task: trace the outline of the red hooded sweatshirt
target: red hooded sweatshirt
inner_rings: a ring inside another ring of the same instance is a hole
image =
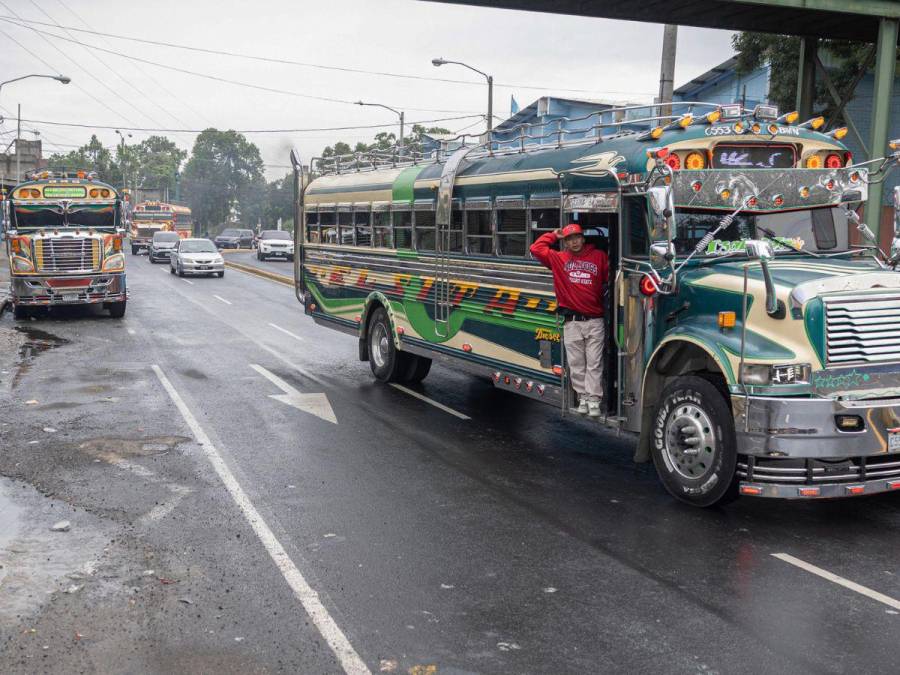
[[[559,251],[553,250],[550,246],[558,240],[554,232],[548,232],[539,237],[531,246],[530,251],[535,258],[552,271],[555,292],[559,306],[583,315],[599,317],[604,314],[603,303],[604,288],[608,279],[608,258],[606,253],[587,243],[577,255],[569,250]]]

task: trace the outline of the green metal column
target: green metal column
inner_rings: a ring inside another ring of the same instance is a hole
[[[883,157],[887,149],[890,120],[890,110],[897,58],[898,29],[900,22],[896,19],[881,18],[879,27],[874,78],[873,103],[870,151],[872,156],[868,159]],[[881,242],[880,224],[883,196],[883,183],[877,183],[869,186],[869,200],[865,210],[866,223],[873,231],[878,233]]]
[[[801,121],[806,121],[813,116],[815,97],[815,61],[818,45],[818,39],[814,37],[805,37],[801,39],[798,73],[796,103],[795,107],[799,114]]]

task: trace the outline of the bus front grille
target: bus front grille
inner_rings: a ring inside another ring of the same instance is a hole
[[[883,297],[871,294],[852,297],[823,298],[826,318],[826,357],[828,365],[850,365],[860,363],[895,361],[900,360],[900,297],[894,295]]]
[[[99,239],[72,237],[40,239],[35,241],[35,259],[37,264],[36,271],[45,273],[60,272],[94,272],[100,270],[100,243]]]

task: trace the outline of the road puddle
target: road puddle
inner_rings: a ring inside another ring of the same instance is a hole
[[[18,344],[18,362],[14,367],[14,371],[11,381],[11,388],[15,388],[24,376],[30,372],[36,357],[49,350],[68,344],[69,340],[57,336],[44,330],[25,325],[25,326],[14,326],[13,340]]]

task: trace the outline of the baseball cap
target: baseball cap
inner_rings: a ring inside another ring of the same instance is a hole
[[[574,223],[570,223],[562,228],[562,234],[563,238],[575,235],[579,235],[583,234],[583,230],[578,224]]]

